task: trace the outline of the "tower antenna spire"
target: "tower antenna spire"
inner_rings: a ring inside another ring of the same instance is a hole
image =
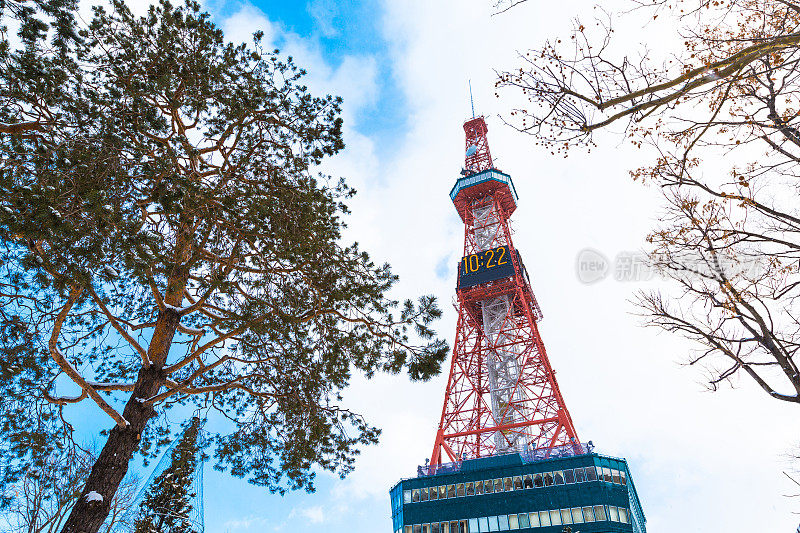
[[[472,117],[474,120],[475,116],[474,103],[472,89],[471,84],[471,80],[468,80],[469,86],[470,96],[470,100],[472,112]]]

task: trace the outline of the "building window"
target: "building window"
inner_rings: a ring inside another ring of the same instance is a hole
[[[620,475],[621,483],[622,485],[626,485],[626,475],[624,471],[620,471]]]
[[[557,471],[555,472],[554,473],[554,484],[557,485],[563,485],[564,483],[564,479],[563,475],[561,471]]]
[[[583,468],[579,468],[574,470],[575,478],[576,483],[580,483],[585,481],[584,469]]]
[[[543,478],[542,474],[536,474],[534,477],[534,485],[537,487],[542,487],[543,485]]]
[[[518,517],[516,514],[510,514],[512,515],[508,515],[509,529],[512,530],[516,530],[520,528]]]
[[[561,520],[560,511],[558,510],[549,510],[551,525],[556,526],[561,525]]]
[[[588,467],[586,468],[585,469],[585,475],[586,481],[597,481],[597,473],[594,467]]]
[[[470,482],[465,484],[465,492],[466,496],[472,496],[476,493],[474,487],[475,483],[474,482]]]
[[[422,533],[431,533],[430,530],[430,524],[423,524],[422,527]]]
[[[569,469],[571,470],[565,470],[563,471],[565,483],[567,484],[571,484],[575,483],[575,479],[573,470]]]
[[[432,530],[431,533],[440,533],[440,524],[438,523],[433,523],[431,529]]]
[[[511,477],[506,477],[504,480],[504,490],[506,491],[510,491],[514,490],[513,483],[513,481]]]
[[[611,471],[613,483],[620,484],[621,484],[620,474],[619,470],[614,469]]]
[[[587,506],[582,508],[584,521],[587,522],[594,522],[595,520],[592,508],[591,506]]]
[[[426,488],[422,488],[421,491],[421,501],[428,501],[428,489]]]
[[[450,533],[450,526],[449,522],[442,522],[440,526],[440,529],[441,533]]]
[[[407,533],[414,533],[413,528],[414,527],[410,525],[406,525],[404,528],[404,532]]]
[[[516,476],[513,478],[514,490],[519,490],[523,489],[523,484],[522,477],[520,476]]]
[[[597,521],[605,521],[607,520],[604,506],[600,505],[596,505],[598,506],[594,506],[595,517]]]
[[[608,508],[609,514],[609,518],[610,520],[615,522],[619,522],[619,517],[618,508],[615,506],[609,506]]]
[[[447,498],[452,498],[456,496],[456,493],[455,484],[450,484],[452,485],[447,485]]]
[[[414,525],[413,528],[413,533],[422,533],[422,526],[420,525]]]
[[[478,519],[476,518],[471,518],[473,519],[469,519],[469,533],[477,533],[479,532],[478,523]]]
[[[534,528],[535,527],[540,527],[541,524],[539,518],[538,512],[531,512],[533,513],[529,513],[529,519],[530,527]]]
[[[488,518],[486,517],[482,517],[478,519],[479,531],[483,533],[483,532],[487,532],[489,531]]]
[[[499,478],[494,480],[494,493],[503,492],[502,479]]]
[[[482,480],[480,481],[476,481],[475,484],[475,494],[478,495],[482,495],[484,492],[484,484]]]
[[[518,516],[519,527],[525,529],[523,528],[527,528],[531,527],[531,526],[528,513],[520,513]]]
[[[493,493],[493,481],[491,480],[485,480],[484,485],[484,491],[486,494]]]
[[[562,519],[562,523],[566,525],[572,524],[572,518],[571,513],[569,509],[560,509],[561,519]]]
[[[412,492],[412,502],[419,502],[420,500],[420,493],[419,489],[413,489]]]
[[[456,487],[456,495],[462,498],[465,494],[465,487],[463,483],[461,484],[457,484]]]
[[[404,504],[412,503],[411,502],[411,490],[405,490],[403,493],[403,500]]]
[[[539,518],[540,526],[543,527],[549,526],[551,525],[549,511],[540,511],[539,514]]]
[[[434,500],[438,499],[438,488],[436,487],[430,487],[429,490],[429,500]]]
[[[499,531],[498,517],[496,516],[489,516],[488,519],[489,530],[490,532],[494,532]]]
[[[584,523],[583,522],[583,517],[582,513],[581,508],[577,507],[578,508],[571,508],[572,519],[574,524]]]
[[[533,488],[533,483],[532,476],[530,475],[525,475],[524,480],[524,488],[526,489]]]
[[[619,514],[620,522],[625,523],[629,523],[629,518],[627,509],[621,508],[619,508]]]
[[[509,519],[508,515],[500,515],[499,517],[498,515],[498,520],[499,530],[502,531],[506,531],[510,529],[510,526]]]
[[[443,484],[442,486],[438,486],[438,499],[445,499],[446,497],[446,488]]]
[[[611,469],[603,466],[602,471],[603,477],[603,481],[609,482],[613,482],[613,478],[612,476]]]
[[[544,474],[544,482],[545,486],[552,486],[553,484],[553,478],[552,473],[549,472]]]

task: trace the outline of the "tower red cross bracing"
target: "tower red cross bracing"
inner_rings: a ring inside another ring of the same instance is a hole
[[[542,316],[521,257],[513,243],[508,219],[517,207],[517,195],[510,176],[494,168],[487,140],[487,126],[483,117],[469,119],[464,125],[466,140],[465,169],[449,194],[464,224],[464,254],[458,266],[457,299],[458,315],[456,335],[442,413],[430,462],[433,467],[443,463],[513,452],[521,452],[580,444],[572,421],[558,386],[537,326]]]

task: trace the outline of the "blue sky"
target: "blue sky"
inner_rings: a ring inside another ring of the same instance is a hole
[[[681,367],[690,347],[678,339],[643,328],[628,301],[634,291],[651,285],[607,281],[585,286],[575,276],[575,257],[586,247],[609,256],[639,250],[658,213],[657,193],[630,182],[626,172],[644,157],[609,138],[590,154],[579,154],[567,160],[552,158],[500,123],[515,101],[494,96],[494,68],[514,66],[516,53],[566,29],[573,15],[590,11],[592,3],[573,0],[550,5],[532,0],[506,15],[491,17],[491,0],[269,1],[246,3],[218,0],[205,4],[230,39],[242,40],[256,30],[309,71],[308,82],[313,91],[343,95],[346,149],[322,169],[345,178],[358,189],[345,238],[358,241],[380,261],[389,261],[401,277],[398,298],[434,292],[445,310],[440,333],[452,343],[456,315],[452,307],[454,269],[463,245],[463,229],[447,194],[463,162],[463,120],[469,116],[468,79],[472,80],[478,112],[487,115],[490,144],[497,166],[513,176],[521,203],[513,218],[515,244],[521,251],[546,318],[540,327],[562,390],[582,440],[593,440],[600,452],[628,458],[652,532],[724,531],[729,533],[794,530],[797,506],[782,495],[792,491],[781,474],[800,428],[793,409],[765,398],[745,380],[715,394],[703,391],[701,372]],[[401,476],[410,476],[430,453],[441,408],[445,375],[423,384],[409,382],[404,377],[379,376],[370,381],[358,376],[344,399],[384,430],[381,445],[364,450],[355,472],[344,481],[321,472],[315,494],[295,493],[281,497],[206,467],[205,488],[206,531],[214,533],[319,531],[353,533],[391,530],[388,490]],[[88,440],[109,423],[88,403],[74,415]]]

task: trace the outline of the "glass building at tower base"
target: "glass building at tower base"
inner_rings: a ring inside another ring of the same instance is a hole
[[[390,491],[394,533],[480,533],[517,530],[521,532],[560,533],[571,531],[575,533],[646,533],[644,514],[625,460],[595,453],[590,446],[578,445],[552,449],[492,456],[443,465],[419,467],[417,477],[400,480]]]

